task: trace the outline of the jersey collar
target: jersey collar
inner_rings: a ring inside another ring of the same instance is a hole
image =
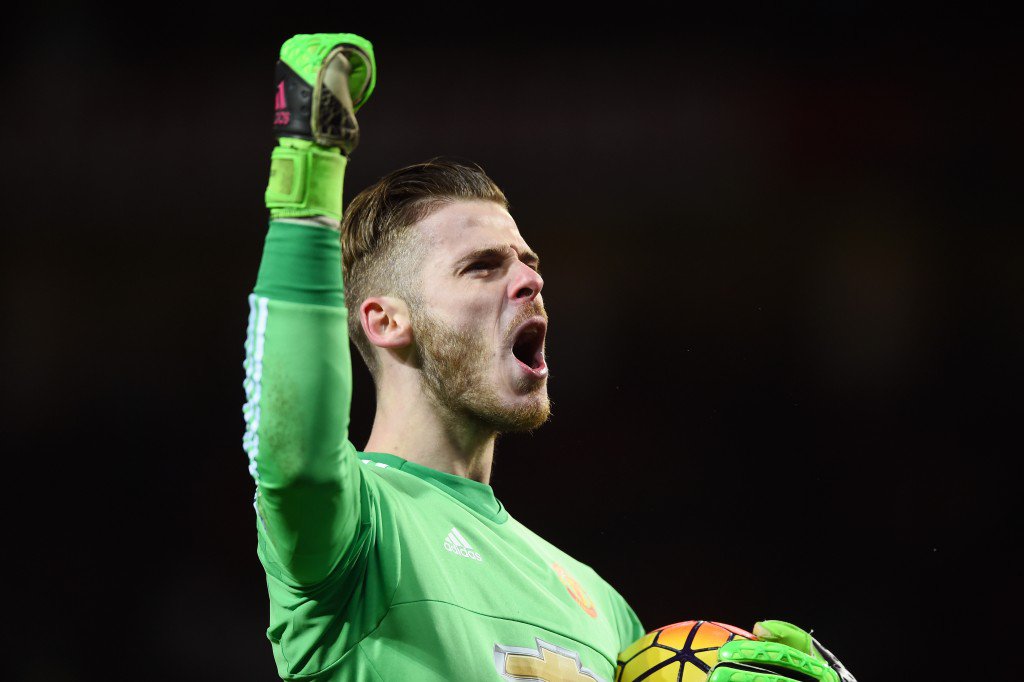
[[[360,453],[360,457],[395,468],[421,479],[437,487],[482,516],[498,523],[503,523],[508,519],[508,514],[504,507],[496,497],[492,486],[457,475],[439,471],[404,459],[395,455],[385,453],[366,452]]]

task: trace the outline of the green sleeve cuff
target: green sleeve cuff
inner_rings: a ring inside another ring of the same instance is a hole
[[[337,232],[325,227],[290,223],[272,220],[266,237],[263,256],[254,290],[257,295],[273,299],[299,303],[340,307],[345,306],[342,279],[340,238]]]

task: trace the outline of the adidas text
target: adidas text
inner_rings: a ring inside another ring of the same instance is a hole
[[[473,550],[469,542],[453,527],[445,539],[443,545],[446,550],[455,554],[478,561],[482,561],[481,555],[477,552]]]

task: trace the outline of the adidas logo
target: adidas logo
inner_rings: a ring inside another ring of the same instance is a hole
[[[287,125],[290,120],[290,113],[288,110],[285,94],[285,84],[282,80],[278,85],[275,97],[275,110],[274,125]]]
[[[474,559],[478,561],[482,561],[480,554],[473,550],[472,546],[461,534],[457,529],[453,527],[445,539],[443,543],[444,548],[448,551],[461,556]]]

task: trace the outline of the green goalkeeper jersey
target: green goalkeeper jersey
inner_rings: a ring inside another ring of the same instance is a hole
[[[244,444],[256,484],[258,554],[266,572],[270,599],[270,639],[281,678],[302,680],[475,681],[484,680],[611,681],[618,653],[644,634],[639,621],[624,599],[592,570],[528,530],[508,513],[489,485],[424,467],[390,454],[358,452],[347,438],[351,371],[337,232],[312,225],[272,220],[251,305],[246,348],[246,432]]]

